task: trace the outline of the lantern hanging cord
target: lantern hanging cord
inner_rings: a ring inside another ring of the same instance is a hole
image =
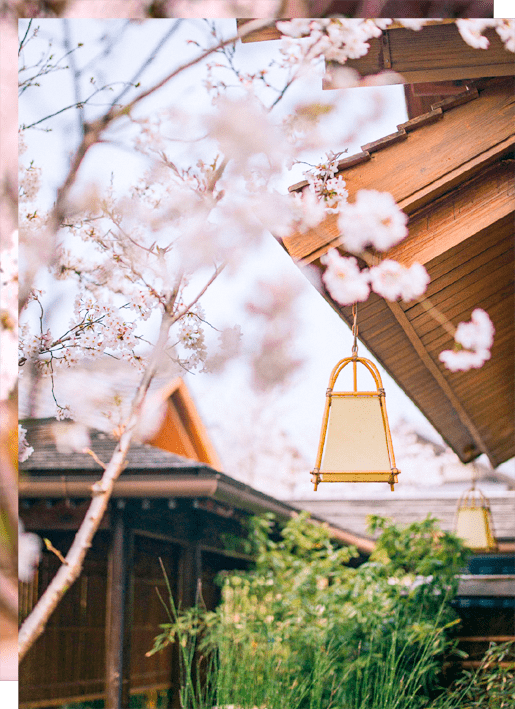
[[[474,460],[472,463],[472,490],[476,490],[476,484],[478,476],[478,472],[476,463]]]
[[[353,304],[352,309],[353,318],[352,333],[354,337],[354,341],[353,343],[352,350],[353,356],[357,356],[358,350],[357,335],[358,337],[357,313],[357,302]]]

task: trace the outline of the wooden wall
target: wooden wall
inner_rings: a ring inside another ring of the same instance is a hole
[[[117,671],[116,658],[121,646],[108,633],[117,633],[122,612],[119,607],[109,613],[109,604],[116,517],[124,516],[126,541],[130,536],[128,587],[124,602],[125,614],[121,627],[123,652],[127,655],[123,680],[129,679],[130,687],[123,684],[122,697],[143,693],[155,697],[158,692],[167,692],[172,707],[179,707],[179,671],[177,651],[173,646],[148,658],[146,654],[153,646],[160,624],[169,620],[158,594],[168,603],[168,590],[159,559],[162,559],[177,607],[187,607],[197,600],[211,610],[219,603],[220,591],[215,579],[219,571],[246,567],[249,559],[223,550],[220,536],[225,532],[234,538],[243,533],[238,519],[225,519],[194,506],[190,499],[171,510],[164,505],[143,510],[141,501],[134,501],[124,510],[111,510],[111,529],[98,532],[86,557],[82,575],[69,590],[50,619],[46,629],[20,665],[20,708],[25,709],[55,707],[71,702],[106,698],[106,673]],[[45,550],[38,571],[31,584],[20,584],[20,622],[25,618],[54,575],[60,563],[54,554]],[[65,555],[73,539],[73,530],[33,530],[41,536],[49,538],[54,546]]]

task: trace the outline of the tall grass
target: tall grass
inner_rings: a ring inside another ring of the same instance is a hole
[[[382,531],[371,559],[355,569],[345,566],[353,552],[335,546],[326,528],[309,524],[301,514],[272,538],[271,520],[255,520],[256,564],[252,571],[227,573],[222,582],[222,600],[215,612],[192,608],[177,614],[169,587],[169,623],[163,624],[150,655],[172,642],[177,643],[181,666],[180,698],[183,709],[211,709],[217,707],[252,709],[463,709],[460,692],[447,692],[438,686],[444,655],[452,645],[446,630],[459,620],[448,604],[457,588],[456,575],[463,566],[465,553],[458,539],[437,529],[432,518],[402,530],[385,520],[380,521]]]
[[[265,628],[246,628],[243,635],[226,624],[222,633],[219,627],[213,637],[207,637],[198,632],[191,632],[192,627],[200,628],[191,619],[202,620],[202,611],[190,611],[188,624],[177,622],[175,638],[178,645],[181,665],[180,701],[183,709],[210,709],[217,707],[284,709],[428,709],[433,706],[443,709],[464,709],[458,697],[432,702],[430,695],[434,687],[428,687],[426,680],[441,662],[438,649],[442,647],[442,628],[424,633],[418,638],[406,633],[403,619],[397,616],[387,634],[381,626],[373,629],[360,645],[356,656],[349,655],[344,638],[331,638],[321,633],[318,644],[310,640],[308,647],[289,642],[281,643],[271,637]],[[303,635],[300,627],[296,639],[300,643]]]

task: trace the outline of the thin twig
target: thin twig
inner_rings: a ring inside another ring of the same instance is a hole
[[[81,451],[85,454],[86,454],[90,455],[104,470],[107,468],[107,465],[101,461],[95,453],[94,451],[89,448],[85,448]]]
[[[178,19],[171,28],[158,43],[154,49],[132,78],[129,83],[114,100],[111,105],[111,108],[118,104],[128,91],[130,85],[135,85],[148,66],[156,59],[158,53],[178,29],[183,20],[182,19]]]
[[[32,17],[29,21],[26,32],[25,33],[23,38],[20,43],[18,51],[18,56],[19,56],[24,46],[24,44],[30,30],[33,21]]]
[[[275,21],[268,18],[268,20],[254,20],[246,24],[237,34],[226,40],[221,41],[219,44],[205,51],[196,57],[182,65],[173,71],[151,88],[143,92],[123,108],[114,114],[114,117],[127,114],[144,99],[167,84],[169,81],[187,69],[192,67],[201,62],[224,46],[229,45],[255,31],[264,28]]]
[[[65,206],[68,194],[76,179],[79,170],[86,155],[92,146],[98,143],[106,130],[115,120],[125,115],[129,115],[131,110],[144,99],[165,85],[183,71],[196,65],[215,52],[222,46],[232,43],[258,29],[268,26],[274,20],[254,20],[246,24],[236,35],[205,51],[193,59],[180,66],[151,88],[143,92],[124,107],[117,110],[111,109],[102,117],[90,124],[86,123],[84,127],[84,135],[72,159],[69,171],[61,187],[58,191],[56,201],[49,220],[49,232],[54,238],[65,217]],[[20,288],[19,297],[19,307],[20,313],[25,306],[31,290],[27,282]],[[39,266],[52,266],[56,258],[55,250],[51,244],[47,252],[49,256],[46,264],[40,262]]]
[[[204,294],[210,286],[224,269],[226,265],[225,263],[219,267],[216,267],[214,273],[203,288],[190,303],[177,313],[174,317],[174,322],[176,322],[189,312],[191,309],[199,300]]]
[[[53,546],[49,539],[45,538],[43,538],[44,543],[47,550],[53,553],[58,557],[62,564],[68,564],[68,563],[65,558],[59,550]]]
[[[77,106],[79,113],[79,134],[83,134],[84,118],[84,105],[80,100],[80,83],[81,73],[76,64],[74,55],[72,54],[71,45],[71,33],[69,21],[70,20],[64,19],[63,22],[64,48],[70,53],[70,64],[73,75],[73,80],[75,99],[75,105]]]

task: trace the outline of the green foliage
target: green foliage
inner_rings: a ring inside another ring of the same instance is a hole
[[[460,699],[463,709],[510,709],[515,706],[515,641],[501,644],[492,643],[487,651],[477,672],[466,671],[453,689],[452,696]]]
[[[466,563],[466,553],[457,537],[440,531],[432,517],[401,529],[387,520],[373,517],[370,528],[382,531],[370,560],[355,569],[345,564],[358,553],[354,548],[339,548],[324,525],[314,524],[302,513],[277,533],[271,516],[255,519],[248,535],[257,559],[253,571],[222,574],[222,602],[214,613],[193,609],[172,617],[157,637],[152,653],[177,639],[182,650],[188,696],[183,697],[183,707],[235,705],[245,709],[252,707],[315,709],[358,709],[366,707],[377,709],[425,709],[436,695],[443,654],[452,646],[447,630],[458,621],[448,602],[456,592],[456,575]],[[191,669],[195,652],[210,668],[202,670],[209,680],[194,687]]]

